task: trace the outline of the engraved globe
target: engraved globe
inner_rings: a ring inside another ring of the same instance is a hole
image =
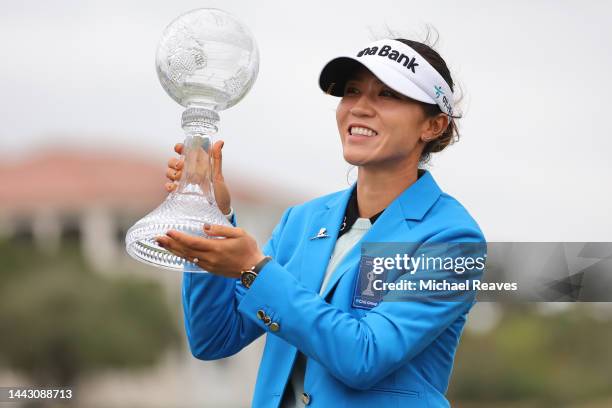
[[[212,180],[213,165],[211,151],[219,124],[219,112],[236,104],[247,94],[257,77],[259,62],[258,48],[248,28],[229,13],[216,9],[197,9],[184,14],[172,21],[162,34],[156,56],[156,68],[162,87],[175,101],[186,108],[182,115],[182,127],[185,133],[183,155],[185,160],[182,174],[177,187],[160,206],[134,224],[128,231],[126,237],[126,250],[136,260],[162,268],[180,271],[205,272],[194,264],[167,251],[156,243],[155,238],[172,229],[198,236],[208,238],[203,229],[204,223],[226,225],[231,225],[216,204]]]

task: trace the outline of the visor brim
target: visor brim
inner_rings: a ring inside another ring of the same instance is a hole
[[[364,60],[362,61],[350,56],[342,56],[330,60],[322,69],[319,79],[319,85],[323,92],[331,95],[340,97],[344,95],[345,84],[356,70],[362,67],[366,68],[382,82],[394,90],[407,97],[429,104],[438,104],[430,96],[417,85],[404,75],[385,63],[374,60]]]

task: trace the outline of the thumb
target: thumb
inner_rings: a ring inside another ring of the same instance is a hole
[[[216,236],[230,238],[237,238],[243,235],[243,231],[239,228],[220,225],[204,224],[204,232],[211,236]]]
[[[214,177],[217,179],[223,179],[222,166],[222,149],[224,145],[224,140],[220,140],[214,143],[213,149],[214,169]]]

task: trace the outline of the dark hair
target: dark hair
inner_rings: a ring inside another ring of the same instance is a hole
[[[400,38],[394,39],[403,43],[412,48],[431,64],[447,83],[454,93],[454,84],[449,70],[444,60],[437,51],[427,44],[411,40]],[[455,119],[461,116],[454,116],[449,118],[450,120],[449,124],[445,131],[439,136],[426,144],[421,155],[420,163],[427,163],[431,157],[431,153],[436,153],[441,151],[459,139],[459,133]],[[433,117],[443,112],[438,105],[422,103],[423,108],[427,117]]]

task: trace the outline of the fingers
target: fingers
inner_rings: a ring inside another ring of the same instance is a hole
[[[177,187],[178,185],[174,182],[168,182],[166,183],[165,184],[165,189],[169,192],[170,192],[174,191]]]
[[[159,236],[155,238],[158,245],[175,255],[188,261],[194,263],[201,268],[210,272],[214,267],[214,263],[210,263],[215,257],[213,251],[203,252],[186,246],[180,242],[181,236],[178,236],[179,240],[166,236]],[[213,240],[202,238],[199,239],[203,241],[221,241],[219,240]],[[197,262],[193,262],[197,260]]]
[[[180,257],[185,258],[187,257],[186,248],[177,241],[169,237],[165,236],[158,236],[155,240],[161,247],[167,250]]]
[[[188,256],[196,251],[201,251],[205,252],[213,250],[215,244],[209,239],[180,232],[173,230],[171,230],[166,233],[167,237],[162,238],[170,238],[170,244],[173,244],[172,248],[176,248],[179,252]]]
[[[183,172],[179,170],[175,170],[174,168],[168,168],[166,171],[166,176],[169,180],[173,181],[177,181],[181,179],[180,178],[182,173]]]
[[[212,240],[200,237],[193,237],[193,236],[175,231],[170,231],[164,236],[159,236],[155,238],[158,245],[177,256],[193,262],[194,258],[198,258],[197,265],[206,269],[209,265],[207,259],[213,253],[210,251],[199,251],[194,245],[194,241],[198,244],[206,243]]]
[[[179,154],[182,154],[184,145],[182,144],[184,143],[177,143],[174,147],[174,151]]]
[[[183,168],[184,164],[184,160],[181,158],[170,158],[167,163],[169,168],[180,170]]]
[[[224,226],[220,225],[215,225],[205,224],[204,229],[205,233],[211,236],[219,236],[229,238],[236,238],[240,237],[244,235],[244,231],[240,228]]]
[[[164,235],[156,237],[157,244],[169,252],[190,262],[195,262],[201,268],[207,271],[218,275],[235,278],[240,276],[239,271],[244,270],[245,266],[250,267],[261,259],[263,255],[259,249],[255,240],[242,229],[216,225],[206,225],[204,229],[209,237],[196,236],[174,230],[170,230]],[[228,237],[225,239],[217,239],[217,237]]]
[[[182,174],[181,170],[184,165],[183,159],[177,158],[172,158],[168,160],[168,168],[166,171],[166,177],[172,182],[165,183],[165,187],[166,191],[171,192],[175,190],[177,186],[175,182],[179,180]],[[176,144],[181,146],[179,150],[183,151],[182,150],[182,144]]]

